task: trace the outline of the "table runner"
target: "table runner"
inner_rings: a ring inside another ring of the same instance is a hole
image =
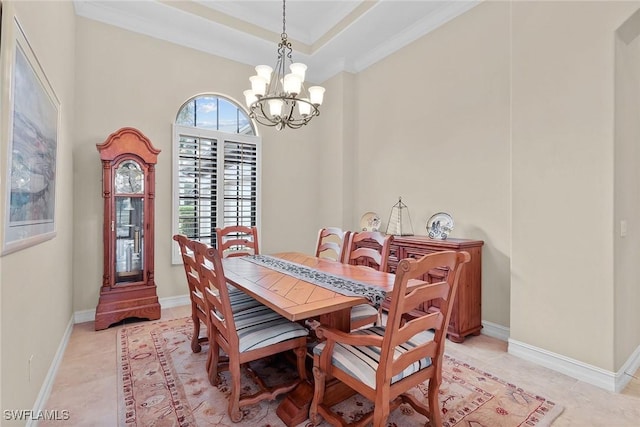
[[[243,258],[243,259],[269,268],[286,274],[347,296],[362,296],[366,298],[378,309],[386,296],[386,292],[374,286],[364,283],[314,269],[307,266],[267,255],[249,255]]]

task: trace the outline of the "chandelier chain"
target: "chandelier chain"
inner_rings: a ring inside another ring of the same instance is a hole
[[[286,0],[283,0],[283,30],[280,38],[287,39],[286,26],[286,9],[285,4]]]

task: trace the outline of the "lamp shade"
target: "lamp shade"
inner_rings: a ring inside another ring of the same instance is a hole
[[[265,65],[259,65],[255,67],[255,68],[257,75],[265,79],[267,85],[270,82],[271,78],[271,74],[273,70],[271,66]]]
[[[304,83],[307,67],[305,64],[301,63],[292,63],[289,67],[292,73],[299,76],[302,83],[303,81]]]
[[[253,93],[257,96],[262,96],[265,94],[266,90],[267,82],[263,77],[256,75],[251,77],[250,76],[250,80],[252,88]]]
[[[268,102],[270,113],[273,116],[280,116],[282,115],[282,111],[283,101],[279,99],[272,99],[268,101]]]
[[[325,90],[323,87],[319,86],[313,86],[308,89],[310,97],[310,102],[313,104],[318,105],[322,105]]]
[[[257,100],[257,98],[255,94],[254,94],[252,90],[245,90],[243,93],[245,97],[245,102],[248,108],[249,107]]]
[[[299,75],[291,73],[284,76],[283,86],[285,93],[296,95],[300,93],[302,82]]]
[[[306,116],[310,114],[311,112],[311,106],[309,103],[309,99],[305,98],[301,99],[302,102],[298,102],[298,105],[299,111],[302,116]]]

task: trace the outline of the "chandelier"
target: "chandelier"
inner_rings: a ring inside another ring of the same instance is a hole
[[[308,92],[304,86],[305,73],[307,68],[305,64],[293,62],[291,57],[292,53],[292,48],[286,32],[286,23],[285,0],[283,0],[283,29],[277,51],[278,55],[275,68],[265,65],[259,65],[255,67],[256,75],[250,77],[251,89],[244,91],[245,101],[249,111],[249,116],[260,124],[281,130],[286,127],[297,129],[305,125],[314,117],[319,115],[319,107],[322,103],[325,89],[319,86],[308,87]]]

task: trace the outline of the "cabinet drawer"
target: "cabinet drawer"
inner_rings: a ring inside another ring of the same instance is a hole
[[[433,253],[439,251],[435,248],[423,247],[420,248],[416,247],[406,247],[401,251],[403,252],[402,257],[405,258],[410,258],[419,259],[425,255]]]

